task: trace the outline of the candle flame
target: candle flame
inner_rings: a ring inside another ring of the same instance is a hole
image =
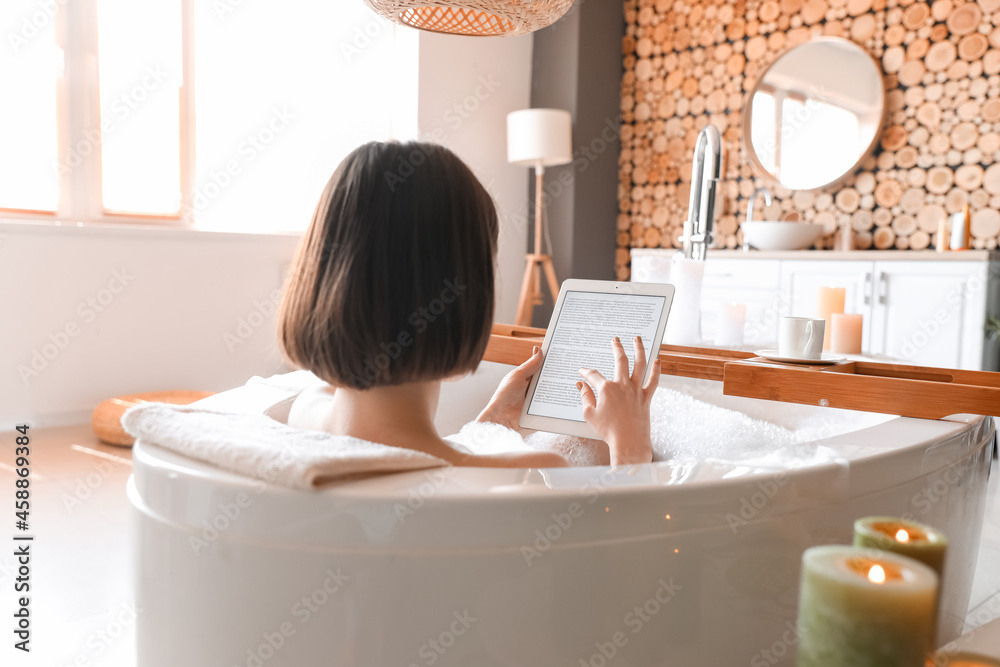
[[[909,541],[909,536],[908,532],[904,529],[900,529],[895,535],[896,539],[900,542],[905,543]]]
[[[871,582],[879,584],[883,583],[885,580],[885,572],[883,568],[879,565],[873,565],[870,569],[868,573],[868,577]]]

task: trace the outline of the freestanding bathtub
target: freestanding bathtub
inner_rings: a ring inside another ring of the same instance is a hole
[[[959,635],[967,609],[983,515],[994,433],[992,419],[958,415],[949,420],[875,419],[872,425],[766,456],[654,463],[615,470],[601,467],[537,470],[453,468],[380,476],[308,493],[263,484],[137,441],[128,492],[133,507],[138,616],[137,647],[140,667],[322,665],[379,667],[424,665],[511,666],[793,665],[800,557],[807,546],[851,542],[853,520],[864,515],[904,515],[944,530],[949,538],[939,644]],[[448,434],[477,414],[508,367],[486,362],[475,375],[444,387],[438,424]],[[781,414],[782,404],[739,398],[734,405],[749,412]],[[686,379],[680,386],[712,391]]]

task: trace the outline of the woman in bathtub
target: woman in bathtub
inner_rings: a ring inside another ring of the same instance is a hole
[[[479,454],[437,434],[434,423],[441,381],[475,371],[485,351],[493,321],[498,220],[492,198],[463,161],[445,147],[427,143],[370,142],[354,150],[340,164],[326,186],[298,250],[278,316],[278,341],[284,357],[294,365],[311,371],[326,383],[302,393],[292,405],[288,424],[429,453],[458,466],[517,467],[552,467],[569,465],[566,456],[554,451],[519,451]],[[607,379],[594,369],[581,369],[580,393],[586,419],[605,442],[590,462],[616,465],[651,462],[650,403],[660,374],[658,360],[646,385],[640,384],[647,363],[642,345],[635,340],[635,366],[631,377],[622,343],[611,342],[617,360],[615,378]],[[515,431],[531,376],[541,367],[542,356],[537,346],[531,358],[508,374],[476,422],[498,424],[490,433]]]

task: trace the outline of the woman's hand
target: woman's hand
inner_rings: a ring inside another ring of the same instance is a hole
[[[504,377],[486,408],[481,412],[476,421],[496,423],[517,431],[519,419],[532,376],[541,368],[542,356],[539,346],[534,346],[532,356],[526,361],[510,372]]]
[[[660,362],[656,359],[648,382],[643,386],[642,381],[647,365],[644,349],[640,337],[634,338],[635,360],[632,376],[628,374],[628,359],[619,339],[614,337],[612,346],[615,357],[615,372],[613,380],[609,380],[593,369],[581,368],[579,372],[590,384],[578,381],[577,386],[581,393],[584,418],[610,447],[611,465],[617,465],[652,462],[652,453],[650,431],[650,404],[660,376]]]

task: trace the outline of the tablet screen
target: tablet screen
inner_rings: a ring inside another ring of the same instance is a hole
[[[527,411],[529,415],[558,418],[584,422],[580,393],[575,383],[584,379],[578,374],[581,367],[593,368],[609,379],[614,378],[614,357],[610,340],[618,336],[628,357],[630,374],[634,366],[634,336],[641,336],[647,360],[653,357],[652,347],[661,315],[668,302],[667,296],[619,294],[581,291],[567,291],[556,322],[535,390]]]

